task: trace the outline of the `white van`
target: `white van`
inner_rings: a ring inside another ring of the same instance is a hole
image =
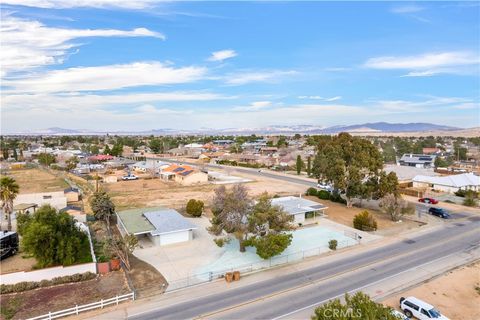
[[[411,318],[412,317],[422,320],[436,319],[441,320],[450,320],[443,315],[431,305],[421,300],[414,297],[410,297],[404,298],[403,296],[400,300],[400,308],[404,311],[405,315]]]

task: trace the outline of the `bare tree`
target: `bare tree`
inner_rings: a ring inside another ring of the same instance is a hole
[[[399,196],[395,196],[394,194],[388,194],[380,200],[380,206],[382,211],[390,216],[392,221],[398,221],[405,215],[409,214],[413,214],[415,210],[414,206],[410,204],[405,200]]]
[[[224,186],[217,188],[212,202],[212,211],[214,216],[211,222],[212,226],[209,230],[213,233],[220,234],[223,230],[228,233],[233,234],[239,242],[241,252],[245,251],[245,242],[247,238],[249,226],[249,221],[248,217],[251,211],[253,202],[248,195],[247,188],[237,183],[231,190],[227,190]]]
[[[128,270],[132,269],[129,260],[129,256],[138,245],[138,240],[135,235],[129,234],[122,237],[115,236],[107,240],[106,244],[107,250],[111,252],[115,256],[119,258]]]

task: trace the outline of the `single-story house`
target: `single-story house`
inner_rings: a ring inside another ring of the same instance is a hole
[[[174,181],[180,183],[184,185],[189,185],[199,183],[204,183],[208,182],[208,174],[192,167],[187,165],[182,165],[173,164],[161,170],[160,175],[161,178],[168,181]]]
[[[148,159],[145,161],[141,161],[137,162],[130,166],[129,167],[135,171],[140,172],[146,173],[149,172],[159,173],[161,170],[166,168],[170,166],[170,163],[165,162],[158,160],[152,159]]]
[[[418,175],[413,178],[413,187],[424,188],[429,188],[440,191],[452,193],[456,192],[461,189],[464,190],[469,190],[480,191],[480,177],[472,173],[465,173],[463,174],[453,175],[437,177]]]
[[[68,205],[68,206],[60,210],[66,212],[76,220],[84,223],[87,221],[85,212],[83,211],[81,207],[77,206]]]
[[[429,168],[434,166],[436,155],[414,154],[404,154],[399,161],[399,164],[405,166],[411,166],[419,168]]]
[[[65,208],[67,205],[67,198],[64,193],[64,191],[58,191],[56,192],[33,193],[29,194],[18,194],[16,198],[14,199],[13,204],[15,206],[21,204],[35,204],[39,206],[46,204],[50,205],[58,210]]]
[[[273,198],[271,202],[273,205],[277,205],[281,207],[290,215],[294,217],[293,219],[294,223],[299,224],[304,224],[307,218],[314,218],[318,215],[324,215],[324,211],[329,208],[319,203],[299,197],[291,196],[287,196],[285,197]]]
[[[80,197],[80,191],[76,188],[71,188],[71,187],[64,190],[64,193],[67,199],[67,202],[75,202],[79,201]]]
[[[120,232],[123,236],[127,234],[133,234],[139,238],[146,237],[155,245],[160,246],[189,241],[193,240],[193,230],[197,229],[197,226],[189,221],[175,210],[166,208],[145,208],[141,209],[135,209],[122,211],[116,213],[117,217],[117,225]]]

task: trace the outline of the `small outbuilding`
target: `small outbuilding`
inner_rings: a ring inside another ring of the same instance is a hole
[[[184,242],[192,240],[194,235],[193,230],[197,229],[197,226],[189,221],[174,209],[162,208],[144,208],[122,211],[117,213],[117,221],[118,227],[122,235],[133,234],[139,238],[148,238],[155,246],[161,246]]]

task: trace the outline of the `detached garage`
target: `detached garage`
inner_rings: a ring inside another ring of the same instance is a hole
[[[117,213],[117,217],[118,227],[122,235],[129,234],[133,234],[139,237],[147,237],[154,245],[161,246],[177,243],[189,241],[193,239],[193,230],[198,227],[190,222],[175,210],[162,208],[146,208],[144,209],[137,209],[122,211]]]

